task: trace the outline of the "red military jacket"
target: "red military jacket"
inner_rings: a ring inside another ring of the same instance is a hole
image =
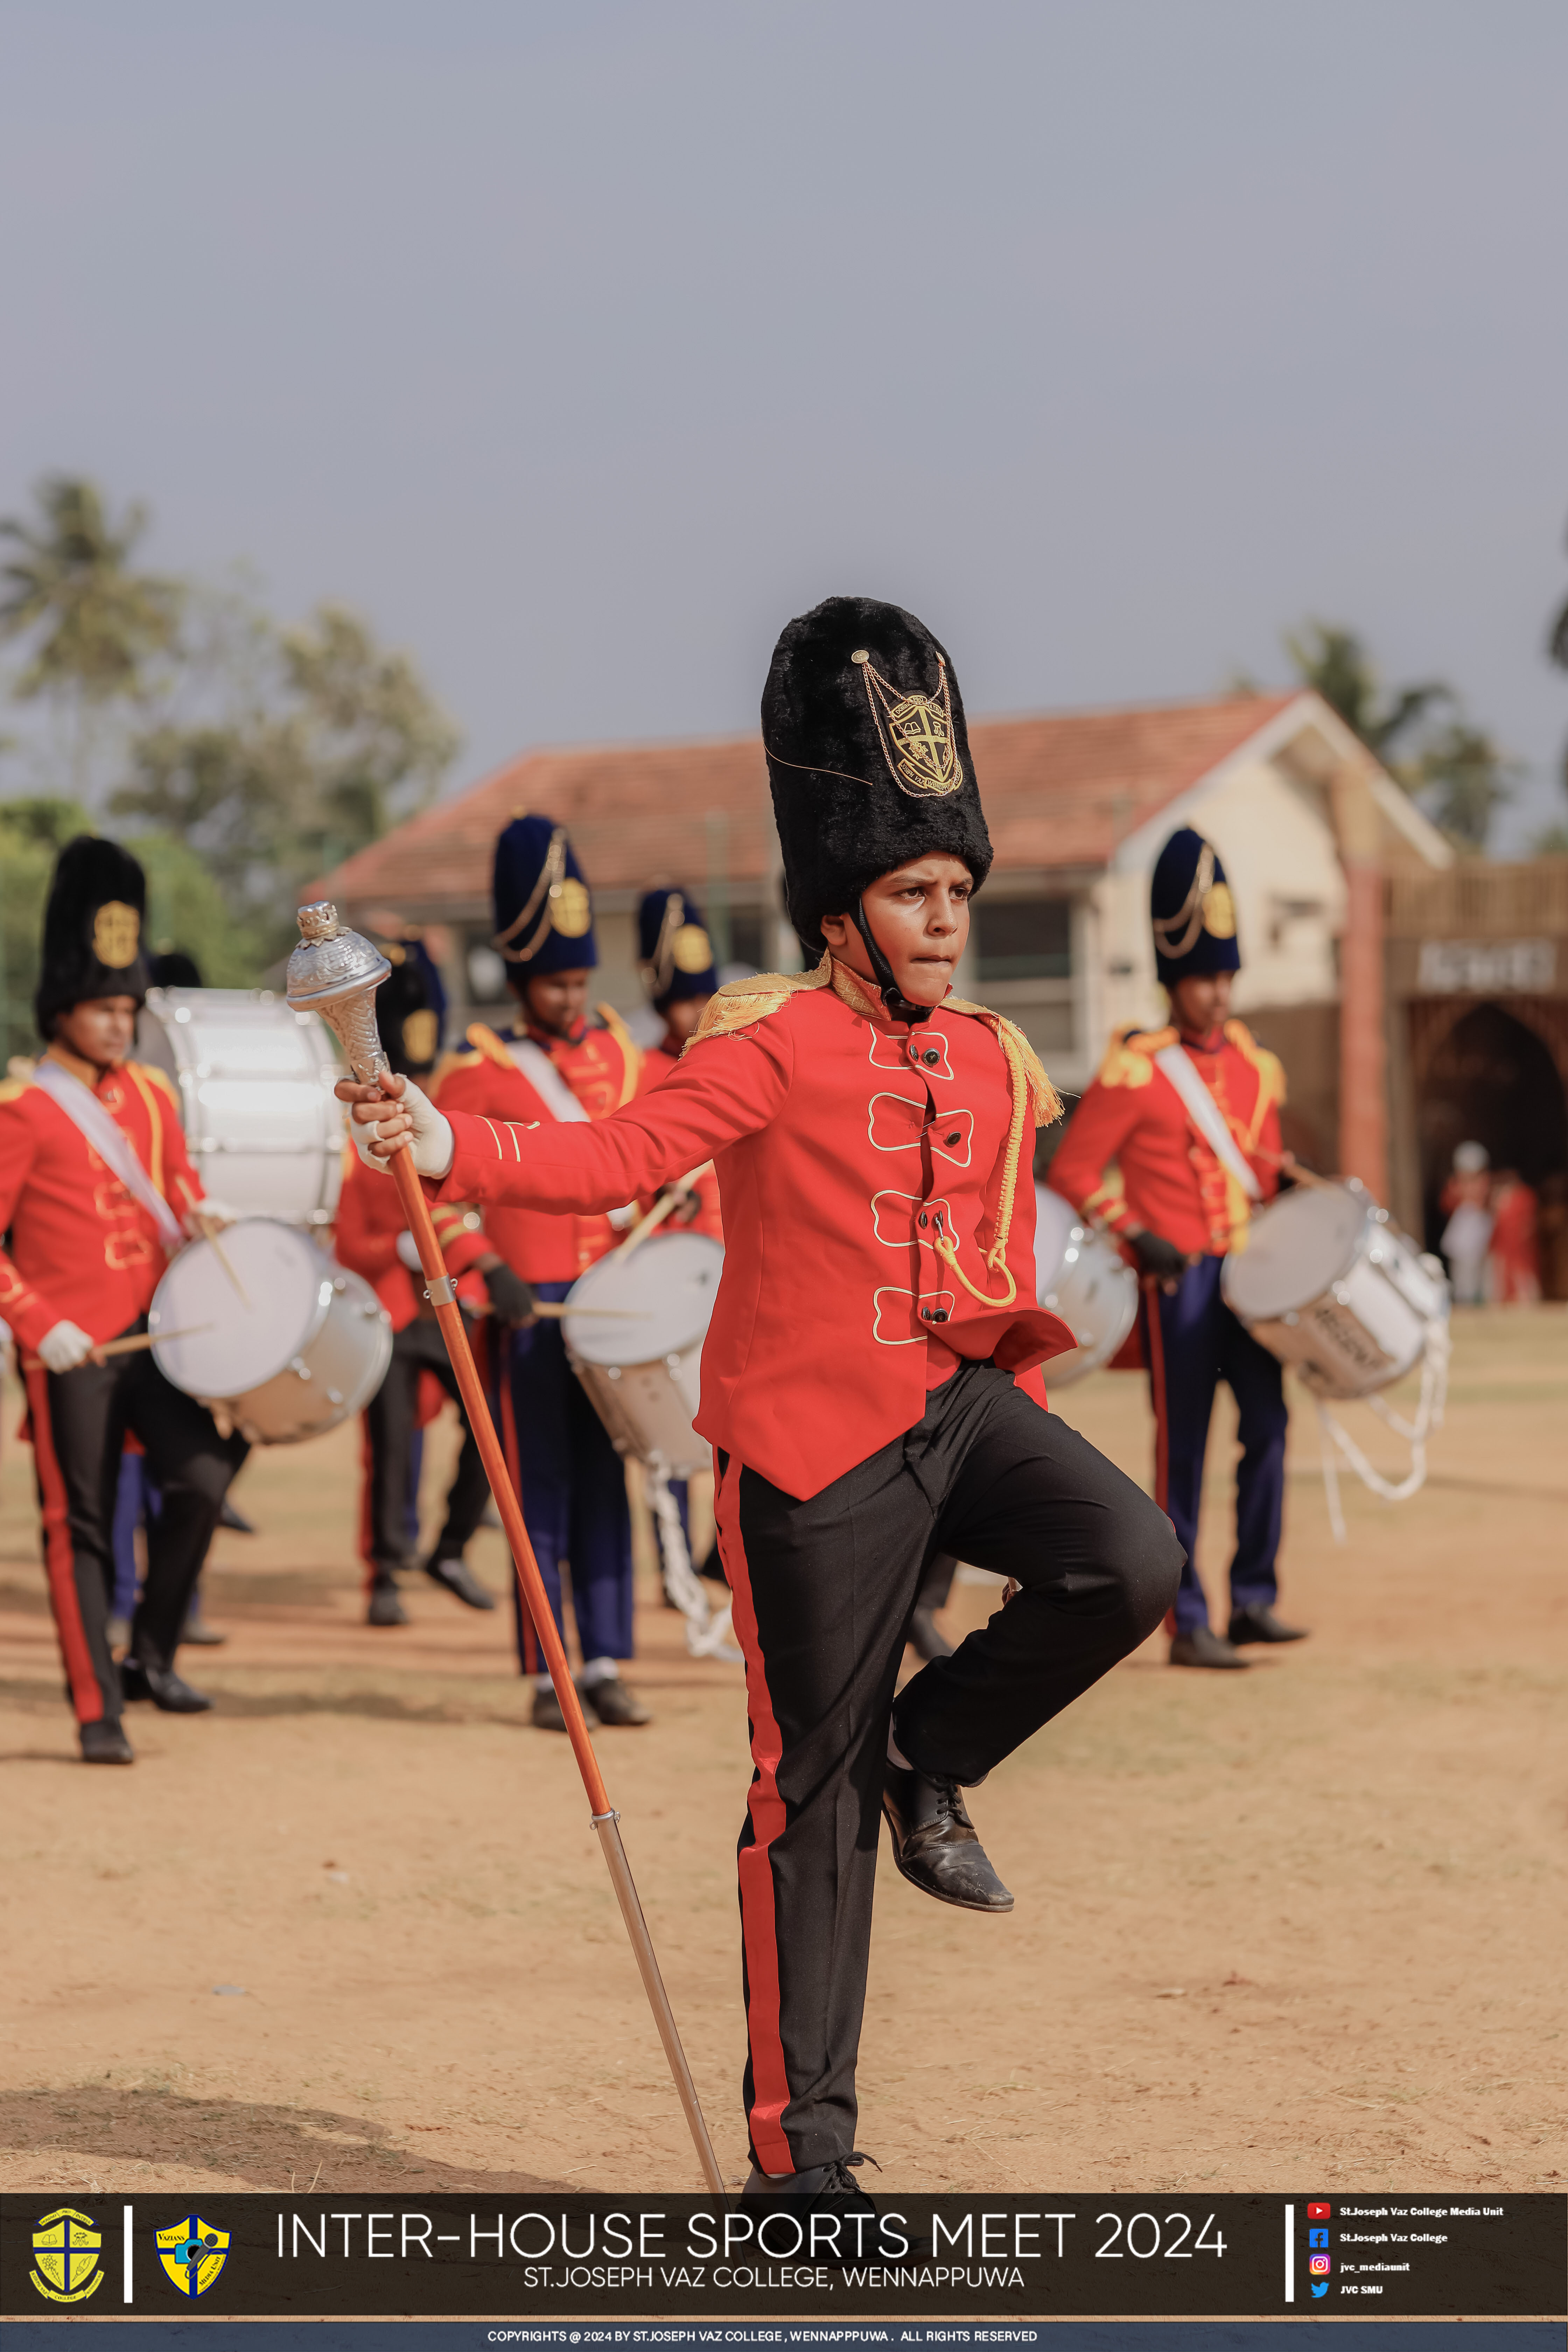
[[[571,1282],[622,1238],[605,1213],[541,1213],[539,1204],[498,1202],[488,1208],[484,1224],[489,1244],[515,1272],[531,1283]],[[438,1072],[432,1096],[445,1114],[467,1114],[494,1122],[556,1125],[550,1108],[517,1066],[503,1037],[480,1023],[467,1031],[469,1051],[450,1056]],[[581,1034],[569,1042],[531,1030],[528,1039],[543,1051],[592,1121],[603,1119],[629,1102],[637,1092],[641,1056],[625,1024],[610,1007],[601,1006],[602,1027],[584,1023]],[[605,1207],[625,1208],[634,1198],[628,1192]]]
[[[1191,1255],[1221,1255],[1243,1245],[1249,1207],[1247,1193],[1195,1129],[1180,1096],[1153,1057],[1179,1042],[1207,1087],[1268,1200],[1278,1191],[1280,1142],[1278,1108],[1285,1097],[1284,1076],[1277,1056],[1257,1045],[1240,1020],[1232,1020],[1202,1045],[1180,1039],[1177,1029],[1117,1031],[1100,1072],[1081,1100],[1048,1170],[1047,1183],[1077,1208],[1114,1230],[1142,1226]]]
[[[694,1231],[723,1243],[722,1219],[717,1172],[710,1166],[698,1177],[694,1188],[698,1204],[694,1216],[683,1220],[677,1212],[670,1221],[670,1230]],[[639,1094],[647,1094],[664,1083],[679,1065],[683,1048],[667,1038],[645,1055],[639,1080]],[[655,1204],[650,1197],[639,1203],[646,1212]]]
[[[712,998],[678,1069],[659,1087],[594,1126],[514,1124],[456,1115],[454,1168],[432,1192],[437,1199],[522,1202],[542,1211],[605,1208],[715,1158],[727,1255],[703,1359],[699,1431],[794,1496],[807,1498],[913,1424],[924,1410],[931,1350],[1024,1373],[1075,1343],[1067,1327],[1035,1304],[1032,1129],[1057,1115],[1057,1097],[1020,1033],[994,1014],[951,998],[912,1033],[892,1024],[877,992],[826,955],[815,973],[733,982]]]
[[[0,1235],[9,1234],[9,1251],[0,1250],[0,1317],[29,1350],[61,1319],[72,1320],[96,1342],[120,1336],[145,1312],[169,1260],[153,1219],[103,1162],[63,1109],[30,1079],[0,1083]],[[52,1057],[88,1085],[124,1134],[177,1220],[205,1195],[188,1158],[174,1087],[161,1070],[131,1060],[104,1073],[56,1047]]]
[[[397,1191],[368,1169],[351,1150],[347,1154],[334,1235],[334,1253],[339,1262],[368,1281],[390,1316],[394,1331],[401,1331],[421,1310],[425,1279],[405,1265],[396,1247],[406,1224]],[[482,1234],[479,1213],[444,1204],[435,1212],[433,1219],[448,1273],[459,1278],[458,1295],[463,1304],[481,1307],[488,1298],[481,1276],[469,1270],[492,1245]]]

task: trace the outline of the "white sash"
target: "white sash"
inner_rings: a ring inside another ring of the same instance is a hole
[[[1152,1060],[1178,1093],[1192,1124],[1250,1200],[1261,1200],[1263,1191],[1255,1172],[1240,1150],[1216,1102],[1182,1046],[1174,1045],[1155,1054]]]
[[[141,1162],[131,1141],[94,1094],[82,1081],[47,1055],[35,1066],[34,1080],[68,1116],[97,1155],[153,1218],[165,1249],[172,1254],[183,1247],[184,1237],[179,1223]]]
[[[556,1067],[551,1056],[531,1039],[510,1037],[503,1041],[511,1058],[557,1123],[587,1123],[590,1116]],[[614,1229],[621,1232],[636,1218],[636,1202],[607,1213]]]

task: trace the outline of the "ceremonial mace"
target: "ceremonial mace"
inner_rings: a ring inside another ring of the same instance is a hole
[[[397,1189],[466,1411],[496,1501],[526,1605],[540,1638],[590,1805],[592,1819],[707,2185],[721,2196],[724,2185],[622,1842],[617,1811],[612,1808],[514,1488],[507,1469],[412,1153],[403,1146],[386,1164]],[[337,1036],[355,1080],[373,1085],[391,1075],[374,1014],[374,993],[392,966],[369,940],[339,926],[335,905],[323,901],[298,909],[301,940],[289,959],[287,1001],[295,1011],[319,1013]]]

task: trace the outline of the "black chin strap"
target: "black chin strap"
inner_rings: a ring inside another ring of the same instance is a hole
[[[885,1007],[890,1018],[911,1028],[930,1019],[933,1007],[911,1003],[898,987],[892,970],[868,923],[862,897],[856,901],[854,919],[867,950],[875,980],[883,996]]]

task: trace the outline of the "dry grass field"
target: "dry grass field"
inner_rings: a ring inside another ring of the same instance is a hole
[[[1348,1486],[1349,1546],[1331,1542],[1310,1415],[1297,1411],[1285,1562],[1287,1610],[1313,1637],[1234,1676],[1173,1672],[1154,1642],[993,1776],[973,1810],[1018,1907],[995,1920],[924,1902],[883,1863],[862,2069],[861,2137],[892,2189],[1563,2188],[1568,1783],[1562,1734],[1568,1675],[1568,1315],[1551,1309],[1460,1318],[1451,1412],[1425,1493],[1395,1508]],[[206,1589],[228,1645],[183,1661],[218,1704],[205,1719],[132,1712],[135,1770],[83,1769],[61,1694],[13,1389],[0,1466],[0,1743],[6,2000],[0,2035],[0,2186],[42,2190],[696,2189],[700,2184],[563,1740],[529,1730],[506,1616],[468,1613],[432,1587],[412,1595],[409,1628],[372,1633],[358,1622],[357,1432],[253,1459],[237,1493],[261,1532],[220,1538]],[[741,1670],[689,1662],[647,1579],[636,1679],[658,1707],[653,1727],[597,1737],[725,2171],[744,2170],[733,1850],[747,1774]],[[1149,1441],[1141,1384],[1104,1374],[1059,1398],[1067,1417],[1140,1475]],[[1214,1443],[1205,1575],[1222,1587],[1231,1435]],[[481,1536],[475,1558],[497,1590],[506,1570],[499,1536]],[[955,1593],[954,1622],[974,1622],[993,1596],[973,1584]],[[426,1495],[451,1445],[437,1433]]]

